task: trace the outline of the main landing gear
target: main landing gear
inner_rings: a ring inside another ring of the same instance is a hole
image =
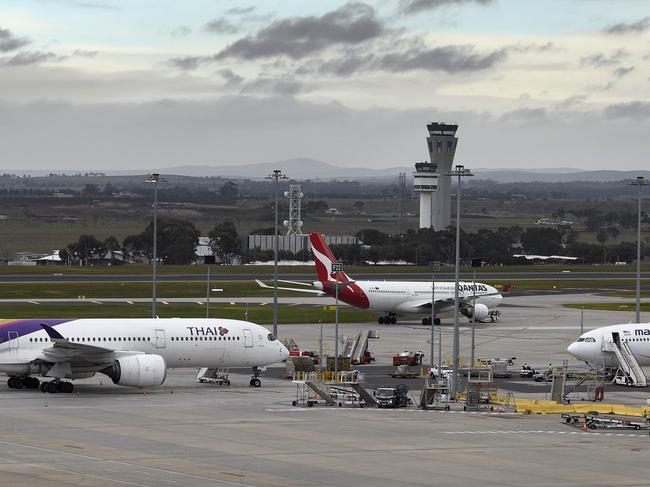
[[[32,377],[25,377],[13,376],[8,378],[7,384],[9,388],[18,389],[24,389],[22,388],[31,389],[37,389],[40,383],[39,379]]]
[[[261,381],[259,377],[261,370],[256,366],[254,367],[253,368],[253,375],[251,379],[250,380],[250,386],[253,387],[259,388],[261,385]]]
[[[423,318],[422,319],[422,325],[425,326],[429,326],[430,324],[430,318],[425,317]],[[434,320],[434,324],[435,326],[439,326],[441,323],[441,319],[436,317]]]
[[[40,388],[41,392],[46,393],[55,393],[59,392],[64,393],[72,393],[74,388],[73,384],[70,382],[63,382],[58,379],[49,382],[45,382],[41,383]]]
[[[396,324],[397,322],[396,315],[397,314],[388,312],[389,313],[386,313],[382,316],[378,317],[378,324],[382,325],[385,324]]]

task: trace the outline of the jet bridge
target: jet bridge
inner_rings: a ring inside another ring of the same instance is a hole
[[[612,332],[612,341],[604,340],[602,351],[613,353],[617,358],[619,366],[614,380],[616,383],[618,378],[622,379],[620,383],[636,387],[647,387],[647,379],[644,373],[632,352],[627,341],[621,341],[620,336],[618,332]]]

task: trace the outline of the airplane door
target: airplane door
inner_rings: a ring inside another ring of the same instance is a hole
[[[621,344],[620,343],[620,337],[618,332],[613,332],[612,335],[613,342],[615,343],[618,348],[620,348]]]
[[[243,329],[244,339],[244,347],[247,348],[253,348],[253,337],[252,333],[250,329]]]
[[[156,329],[155,332],[155,345],[157,349],[166,348],[166,340],[165,333],[164,329]]]
[[[10,350],[14,349],[18,349],[19,345],[18,340],[18,332],[16,331],[9,331],[8,334],[9,348]]]

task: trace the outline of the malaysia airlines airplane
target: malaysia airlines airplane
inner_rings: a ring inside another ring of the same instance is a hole
[[[10,388],[40,388],[42,392],[72,392],[73,384],[61,380],[90,378],[98,372],[110,377],[116,385],[138,387],[158,386],[164,382],[168,368],[183,368],[252,367],[254,373],[249,385],[260,387],[259,367],[281,362],[289,356],[288,350],[264,327],[245,321],[222,319],[174,319],[109,319],[45,320],[33,319],[0,321],[0,372],[9,376],[8,384]],[[50,378],[50,382],[42,382],[34,376]]]
[[[577,340],[569,345],[567,351],[576,358],[591,364],[603,363],[611,359],[615,366],[619,360],[614,352],[614,347],[620,349],[628,349],[640,366],[650,365],[650,323],[643,323],[639,324],[629,323],[601,327],[582,334]]]
[[[320,233],[310,233],[309,237],[319,281],[311,283],[312,289],[282,287],[278,289],[310,293],[335,297],[337,280],[339,289],[339,299],[348,304],[359,308],[382,312],[378,319],[379,324],[396,324],[398,314],[430,315],[432,303],[432,283],[405,281],[355,281],[342,271],[332,272],[332,265],[338,262]],[[502,296],[494,287],[480,283],[459,282],[459,310],[462,315],[471,319],[474,313],[476,321],[495,320],[499,315],[495,309],[501,302]],[[453,313],[454,303],[454,282],[435,282],[435,325],[441,324],[438,316]],[[422,317],[422,325],[428,325],[431,320],[427,317]],[[258,280],[258,285],[265,288],[272,288]],[[290,281],[282,281],[294,284],[305,285],[305,283]]]

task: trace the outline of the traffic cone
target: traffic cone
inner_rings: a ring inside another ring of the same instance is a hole
[[[588,431],[588,426],[586,422],[586,421],[582,424],[581,429],[584,431]]]

